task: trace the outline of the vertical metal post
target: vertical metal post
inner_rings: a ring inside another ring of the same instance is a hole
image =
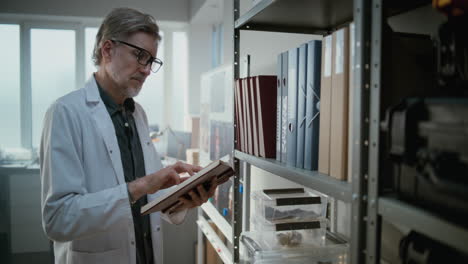
[[[197,257],[196,264],[204,264],[204,258],[205,260],[204,251],[205,246],[204,239],[204,235],[202,232],[200,227],[197,227],[197,242],[198,240],[197,247]],[[199,220],[202,216],[203,218],[203,210],[200,206],[197,210],[198,210],[198,218]]]
[[[242,204],[242,211],[243,215],[242,219],[243,227],[242,231],[249,231],[250,229],[250,176],[251,166],[249,163],[245,162],[243,164],[242,176],[243,184],[243,190],[242,195],[243,193]]]
[[[372,263],[376,264],[380,262],[379,252],[380,250],[380,223],[378,215],[379,176],[379,138],[380,108],[381,54],[382,16],[382,0],[372,0],[371,13],[372,11],[371,36],[371,87],[367,89],[370,90],[370,111],[367,123],[370,121],[369,144],[369,176],[368,187],[367,224],[367,256],[366,263]]]
[[[338,231],[337,227],[338,223],[337,224],[338,217],[337,213],[338,209],[338,203],[337,199],[333,197],[329,197],[329,210],[330,214],[329,217],[331,221],[330,222],[330,231],[332,232],[336,232]]]
[[[239,263],[239,241],[240,235],[242,231],[242,195],[239,191],[240,179],[240,162],[238,159],[234,159],[234,165],[236,173],[234,177],[233,196],[233,208],[234,206],[232,223],[233,229],[233,263]]]
[[[20,23],[20,49],[24,52],[20,52],[20,66],[21,70],[20,93],[20,115],[21,121],[20,125],[21,137],[21,146],[24,148],[32,148],[32,95],[31,72],[31,25],[26,23]]]
[[[234,199],[233,203],[234,207],[233,214],[233,219],[232,223],[233,227],[233,263],[239,263],[239,241],[240,235],[242,231],[242,206],[241,201],[242,195],[239,191],[241,170],[240,169],[240,161],[234,157],[234,167],[235,171],[233,191],[234,192],[233,199]],[[234,29],[234,57],[234,70],[233,72],[234,76],[233,80],[236,81],[239,77],[239,68],[240,64],[239,60],[240,48],[240,30],[235,28]],[[234,16],[233,14],[234,21],[233,25],[235,25],[235,21],[239,18],[240,14],[240,0],[234,0]],[[236,120],[235,113],[234,115],[234,120]],[[236,142],[237,140],[236,135],[235,137]]]
[[[75,42],[76,50],[76,58],[75,79],[76,85],[75,89],[77,90],[83,87],[86,80],[90,76],[85,76],[85,57],[86,59],[85,50],[85,30],[83,25],[77,25],[76,28],[75,32],[76,36]]]
[[[351,231],[351,263],[356,264],[361,264],[365,262],[365,257],[367,209],[367,189],[369,153],[369,98],[370,76],[370,38],[371,12],[370,8],[371,0],[355,0],[354,2],[355,40],[356,40],[355,51],[354,84],[351,90],[354,94],[354,119],[359,121],[353,128],[352,151],[353,155],[352,188],[352,208]]]

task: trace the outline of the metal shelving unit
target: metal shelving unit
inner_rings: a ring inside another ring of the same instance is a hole
[[[228,264],[232,264],[233,263],[232,259],[232,254],[209,224],[207,220],[203,217],[199,216],[197,223],[201,231],[212,245],[224,263]]]
[[[202,209],[207,215],[214,223],[228,240],[231,244],[232,243],[233,233],[231,225],[228,223],[224,217],[220,215],[220,214],[213,204],[211,202],[207,202],[201,206]]]
[[[387,220],[393,222],[399,223],[405,226],[450,246],[463,252],[468,254],[468,229],[450,222],[436,215],[416,206],[411,205],[394,198],[382,197],[378,199],[379,214]]]
[[[382,218],[391,223],[397,223],[465,253],[468,253],[468,228],[460,226],[422,208],[400,200],[394,197],[382,196],[379,191],[379,154],[380,146],[379,142],[381,105],[380,104],[382,81],[382,56],[385,52],[382,47],[383,22],[386,18],[414,10],[425,5],[431,5],[431,0],[421,0],[407,1],[401,0],[393,1],[373,0],[370,7],[372,20],[371,27],[372,42],[370,42],[371,58],[370,68],[371,76],[369,90],[370,101],[369,132],[369,166],[367,194],[366,241],[366,263],[380,263],[381,226]]]
[[[304,33],[317,34],[325,34],[339,27],[352,21],[353,17],[353,1],[347,0],[295,0],[291,1],[279,0],[263,0],[250,9],[247,13],[235,20],[235,28],[243,30],[251,30]]]
[[[291,181],[313,189],[345,202],[351,202],[351,185],[347,182],[337,180],[327,175],[314,171],[310,171],[288,166],[273,159],[266,159],[250,155],[236,150],[234,157],[251,165],[287,179]]]
[[[248,206],[246,191],[240,192],[242,184],[249,185],[250,181],[249,168],[254,166],[281,177],[326,194],[334,198],[351,204],[352,208],[351,215],[350,264],[371,263],[376,264],[380,262],[381,225],[382,218],[390,222],[399,223],[468,254],[468,229],[457,225],[425,210],[391,197],[380,197],[379,184],[380,122],[381,104],[380,106],[382,65],[382,28],[384,17],[403,13],[429,3],[429,0],[416,0],[412,1],[398,0],[393,1],[373,0],[262,0],[243,15],[239,14],[241,0],[234,0],[234,79],[239,79],[240,61],[240,30],[246,30],[291,33],[327,34],[353,21],[355,25],[355,63],[353,95],[354,101],[354,120],[352,144],[352,183],[342,182],[320,173],[291,167],[272,159],[264,159],[235,150],[233,156],[236,173],[234,180],[234,210],[232,224],[232,263],[239,263],[239,236],[249,222],[249,215],[245,210]]]
[[[363,122],[369,115],[370,98],[368,89],[370,80],[370,27],[371,23],[370,10],[371,0],[265,0],[261,1],[242,16],[239,15],[239,0],[234,0],[234,79],[239,79],[240,53],[240,30],[267,31],[289,33],[304,33],[325,35],[354,21],[356,28],[356,54],[354,99],[356,124],[353,128],[353,178],[352,183],[343,182],[315,171],[309,171],[287,166],[275,160],[256,157],[239,151],[234,151],[234,163],[238,169],[240,163],[249,166],[254,166],[294,182],[324,193],[332,197],[352,204],[351,229],[351,263],[363,263],[366,250],[365,236],[366,226],[367,188],[369,152],[369,122]],[[243,229],[241,218],[235,213],[242,213],[242,209],[239,195],[238,200],[234,199],[233,239],[234,251],[233,255],[234,263],[238,263],[239,259],[238,251],[240,234]],[[241,179],[248,183],[247,175],[237,169],[235,179]],[[239,185],[235,184],[233,193],[238,193]]]

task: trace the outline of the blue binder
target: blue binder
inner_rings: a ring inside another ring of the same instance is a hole
[[[296,167],[300,168],[304,168],[304,141],[305,137],[306,115],[306,98],[307,94],[306,85],[306,76],[307,66],[306,62],[307,58],[307,42],[299,47],[298,62],[298,84],[297,105],[297,109],[296,126],[297,130],[296,155]]]
[[[288,89],[288,103],[287,112],[288,120],[287,135],[286,139],[287,143],[287,159],[286,163],[290,166],[296,166],[297,128],[297,106],[298,84],[298,48],[295,48],[288,51],[288,83],[287,81]]]
[[[287,157],[287,138],[288,116],[288,52],[284,52],[281,54],[282,58],[282,90],[281,95],[282,93],[281,120],[281,162],[286,163]]]
[[[307,56],[307,88],[306,111],[305,147],[304,156],[304,168],[308,170],[318,170],[318,156],[320,115],[320,89],[322,44],[320,40],[309,41],[307,48],[308,49]]]
[[[276,135],[276,160],[281,161],[281,134],[282,118],[281,119],[282,98],[282,54],[279,54],[277,60],[277,114]]]

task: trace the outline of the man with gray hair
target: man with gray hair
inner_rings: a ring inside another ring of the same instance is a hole
[[[40,149],[40,156],[42,191],[42,218],[44,231],[54,243],[55,263],[113,263],[132,263],[145,264],[162,263],[161,217],[175,224],[182,223],[188,209],[199,206],[215,193],[216,185],[213,181],[210,189],[206,190],[201,186],[196,187],[198,192],[190,192],[191,199],[181,198],[183,205],[179,211],[169,215],[158,213],[142,216],[140,210],[142,206],[162,193],[166,189],[187,179],[178,174],[185,173],[192,175],[202,168],[179,162],[164,169],[150,138],[146,115],[141,106],[133,101],[150,73],[156,73],[163,63],[156,58],[160,36],[158,27],[153,17],[132,9],[118,7],[106,16],[97,34],[93,58],[98,69],[82,89],[69,93],[52,104],[45,117]]]

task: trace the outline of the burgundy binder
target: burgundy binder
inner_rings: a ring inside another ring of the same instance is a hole
[[[277,88],[276,86],[277,76],[255,76],[256,86],[256,93],[258,125],[259,153],[261,157],[268,158],[276,158],[276,132]]]

